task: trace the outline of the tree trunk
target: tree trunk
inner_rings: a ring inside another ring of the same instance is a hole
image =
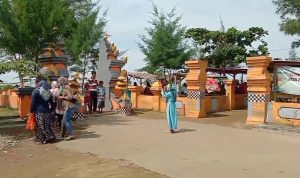
[[[87,58],[85,53],[84,57],[83,66],[84,64],[83,68],[83,72],[82,76],[83,74],[82,85],[82,95],[84,91],[85,74],[86,72]]]
[[[19,73],[18,72],[20,83],[20,88],[23,88],[24,86],[24,81],[23,76]]]

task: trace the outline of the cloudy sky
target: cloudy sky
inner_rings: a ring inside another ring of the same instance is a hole
[[[154,0],[153,2],[158,5],[159,8],[169,11],[176,6],[178,14],[183,16],[181,23],[189,28],[192,27],[202,27],[215,30],[220,28],[220,16],[225,24],[225,28],[234,27],[244,30],[254,26],[262,27],[271,34],[264,39],[269,43],[270,52],[272,57],[279,57],[283,58],[288,57],[289,48],[291,43],[296,37],[287,36],[282,32],[279,31],[280,18],[275,12],[275,8],[271,0],[185,0]],[[145,33],[144,28],[148,26],[148,21],[151,20],[151,16],[152,6],[149,0],[102,0],[103,9],[109,9],[107,17],[108,23],[105,30],[111,35],[111,41],[115,43],[121,51],[129,49],[127,56],[129,57],[129,61],[125,68],[129,70],[134,70],[140,68],[144,65],[143,59],[144,57],[138,48],[137,43],[139,40],[138,36]],[[8,82],[12,80],[12,74],[4,75],[0,76],[1,79]]]
[[[203,27],[209,29],[220,29],[220,16],[225,24],[225,28],[234,27],[244,30],[254,26],[262,27],[269,32],[269,36],[264,39],[269,43],[269,46],[271,56],[284,58],[288,56],[289,48],[291,43],[296,37],[287,36],[279,30],[280,17],[275,12],[276,10],[271,0],[186,0],[154,0],[153,2],[158,5],[159,8],[169,12],[175,6],[179,15],[182,15],[182,24],[188,27]],[[144,65],[143,59],[144,57],[137,47],[137,43],[139,40],[138,35],[145,33],[144,28],[149,25],[147,21],[151,20],[151,14],[152,6],[149,0],[102,0],[103,7],[109,9],[108,14],[108,23],[106,29],[111,36],[111,40],[116,43],[121,50],[129,49],[127,54],[129,58],[129,62],[126,66],[127,69],[134,70],[139,68]]]

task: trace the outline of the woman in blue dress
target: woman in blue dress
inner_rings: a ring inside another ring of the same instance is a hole
[[[169,84],[166,90],[165,87],[162,91],[162,96],[166,98],[167,102],[167,106],[166,110],[168,123],[170,133],[174,133],[175,130],[177,130],[177,114],[176,105],[177,93],[176,86],[173,84]]]

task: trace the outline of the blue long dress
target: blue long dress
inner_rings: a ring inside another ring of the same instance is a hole
[[[168,122],[169,130],[176,130],[177,128],[177,115],[176,104],[177,94],[176,89],[173,85],[170,90],[171,91],[167,91],[169,92],[162,91],[162,96],[166,98],[167,100],[167,110],[166,108],[167,118]]]

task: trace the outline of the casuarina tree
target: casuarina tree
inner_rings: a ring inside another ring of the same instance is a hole
[[[299,36],[300,34],[300,0],[273,0],[273,2],[277,8],[277,9],[276,13],[279,14],[282,20],[282,21],[280,24],[280,30],[284,32],[289,35],[294,35]],[[292,48],[295,48],[300,46],[300,40],[297,40],[292,43]]]
[[[189,46],[184,37],[185,32],[186,28],[180,24],[181,17],[176,14],[176,8],[172,9],[170,12],[160,11],[154,3],[153,6],[152,19],[149,23],[149,27],[145,27],[146,34],[140,36],[141,42],[138,44],[141,51],[144,53],[145,57],[146,66],[139,70],[146,71],[151,74],[158,72],[165,74],[171,74],[173,69],[180,69],[184,64],[184,62],[190,58],[192,54],[192,50],[190,50]]]
[[[65,35],[70,34],[72,22],[74,18],[74,14],[70,9],[66,1],[60,0],[53,0],[49,1],[41,0],[0,0],[0,49],[7,55],[2,61],[0,65],[7,70],[11,69],[19,74],[21,84],[24,76],[23,74],[29,75],[29,72],[22,72],[25,70],[32,71],[36,74],[37,70],[36,65],[29,65],[32,63],[37,64],[39,60],[37,60],[43,49],[47,43],[54,43],[59,35]],[[18,63],[20,60],[20,65],[13,65]]]

